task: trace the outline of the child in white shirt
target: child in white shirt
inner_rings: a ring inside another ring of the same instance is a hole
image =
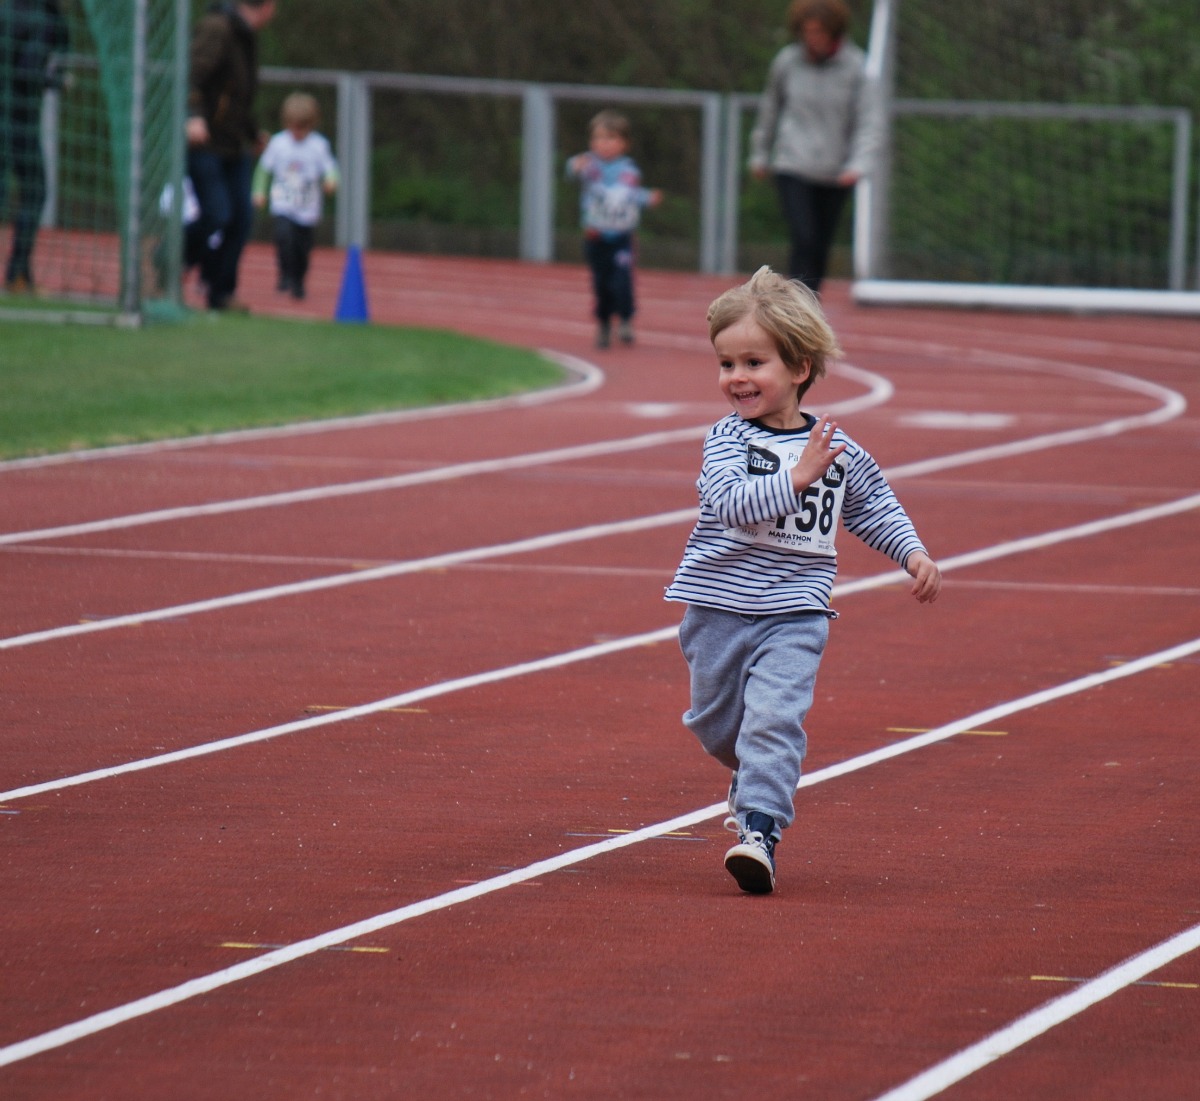
[[[262,209],[269,202],[278,266],[278,290],[299,299],[305,298],[305,284],[316,226],[320,221],[324,196],[335,193],[339,182],[338,167],[327,139],[316,130],[319,120],[319,110],[315,98],[305,93],[293,93],[284,100],[281,111],[283,129],[269,140],[255,171],[252,192],[255,206]]]

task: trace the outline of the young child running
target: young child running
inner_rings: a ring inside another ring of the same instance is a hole
[[[691,674],[690,708],[682,718],[707,752],[732,771],[726,826],[740,836],[725,857],[725,866],[744,892],[771,893],[775,884],[775,846],[794,819],[794,798],[806,749],[805,720],[834,610],[829,605],[835,576],[839,517],[846,530],[899,564],[913,577],[912,594],[922,603],[937,599],[942,577],[874,459],[828,418],[801,411],[800,402],[814,381],[826,373],[826,360],[841,353],[813,292],[763,267],[746,283],[719,296],[708,310],[709,334],[719,362],[719,388],[734,410],[711,429],[705,441],[699,481],[700,515],[666,598],[687,604],[679,637]]]
[[[635,233],[643,206],[657,206],[663,196],[660,190],[642,188],[640,169],[628,155],[632,129],[626,117],[614,111],[604,109],[589,123],[589,151],[572,156],[567,163],[567,174],[581,183],[581,220],[584,233],[584,255],[591,272],[597,328],[596,347],[606,348],[610,345],[612,317],[618,318],[620,339],[625,344],[633,343],[632,319],[635,311],[634,281]]]
[[[315,98],[305,93],[293,93],[285,98],[281,110],[283,129],[270,139],[256,168],[252,191],[255,207],[267,206],[269,181],[269,207],[272,218],[278,270],[278,290],[299,299],[305,298],[305,282],[317,225],[322,215],[323,196],[334,194],[339,182],[338,167],[327,139],[317,131],[319,111]]]

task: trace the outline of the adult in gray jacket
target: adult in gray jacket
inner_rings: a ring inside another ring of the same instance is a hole
[[[787,27],[797,41],[781,49],[771,64],[751,140],[750,170],[759,179],[773,173],[790,239],[788,274],[818,293],[824,278],[836,229],[848,196],[859,179],[868,173],[879,142],[881,127],[877,90],[866,74],[865,53],[845,36],[851,15],[843,0],[792,0],[787,13]]]

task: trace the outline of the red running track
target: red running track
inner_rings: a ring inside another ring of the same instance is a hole
[[[368,254],[366,284],[375,321],[447,326],[594,364],[551,400],[0,468],[0,660],[3,664],[0,1093],[6,1099],[578,1098],[1067,1099],[1197,1097],[1200,1003],[1196,709],[1200,647],[1197,322],[856,308],[837,284],[827,301],[849,361],[811,394],[882,462],[947,576],[942,601],[919,608],[879,556],[854,545],[844,551],[833,636],[819,680],[797,823],[779,847],[779,890],[767,899],[742,896],[722,868],[724,776],[681,727],[687,675],[672,634],[680,610],[660,599],[690,526],[702,430],[723,414],[702,315],[729,279],[642,272],[637,345],[594,353],[585,276],[579,268]],[[256,310],[330,317],[340,275],[338,255],[321,252],[302,308],[274,297],[269,251],[251,250],[245,292]],[[306,501],[276,495],[325,487]]]

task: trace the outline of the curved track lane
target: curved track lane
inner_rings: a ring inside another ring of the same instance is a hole
[[[769,899],[742,898],[721,867],[723,778],[680,727],[687,677],[672,634],[679,610],[660,599],[691,522],[701,432],[722,413],[701,319],[726,279],[643,272],[638,345],[594,354],[584,275],[575,268],[369,254],[365,266],[375,320],[449,326],[595,364],[603,377],[546,401],[219,439],[0,468],[0,642],[7,720],[0,735],[3,854],[5,1011],[0,1011],[0,1087],[12,1098],[578,1097],[981,1098],[1187,1095],[1200,1051],[1194,735],[1199,641],[1195,322],[855,308],[836,284],[827,304],[851,363],[812,392],[880,459],[948,576],[942,601],[919,609],[887,562],[857,546],[844,550],[833,639],[819,681],[797,823],[780,846],[780,890]],[[321,253],[303,312],[273,300],[269,251],[251,251],[247,292],[261,309],[320,315],[333,309],[338,257]]]

